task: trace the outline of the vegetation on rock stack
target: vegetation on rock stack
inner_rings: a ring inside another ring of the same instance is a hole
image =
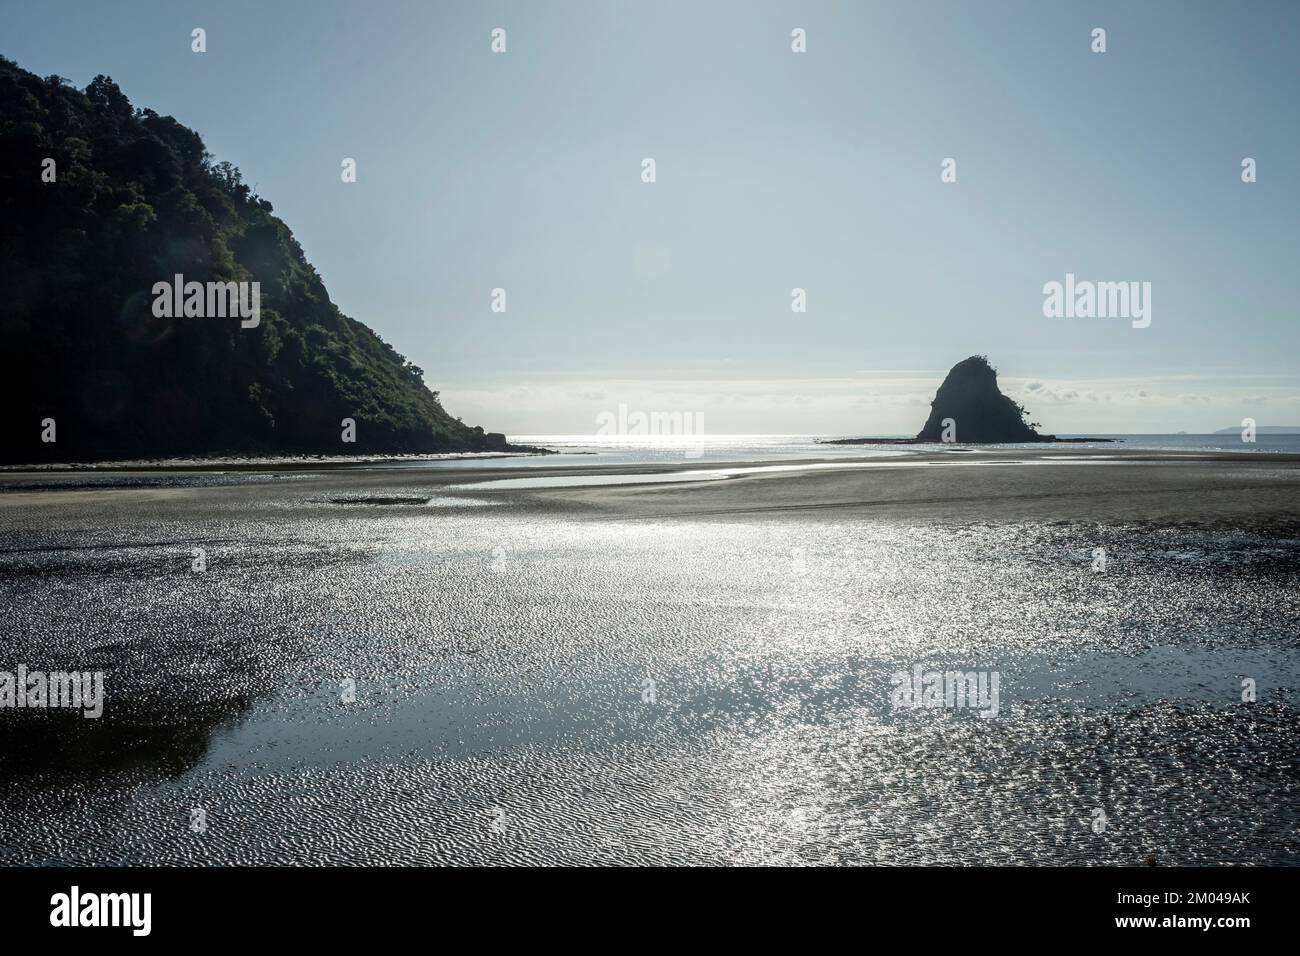
[[[414,453],[506,447],[503,439],[449,417],[423,382],[423,373],[364,325],[338,311],[292,233],[228,162],[215,163],[197,133],[149,109],[135,109],[113,80],[100,75],[82,92],[57,77],[39,78],[0,56],[0,338],[5,396],[3,460],[15,463],[172,455],[342,453]],[[258,281],[261,292],[260,325],[242,329],[238,319],[154,317],[152,287],[180,273],[189,281]],[[356,444],[340,442],[343,418],[356,420]],[[42,419],[55,419],[57,442],[41,442]],[[41,181],[47,158],[55,160],[55,182]]]
[[[1051,436],[1040,436],[1035,430],[1037,423],[1026,423],[1027,411],[1022,405],[1001,393],[997,383],[997,373],[985,356],[973,356],[956,364],[949,372],[931,404],[931,412],[916,441],[937,442],[942,441],[945,418],[955,421],[955,440],[959,442],[1033,442],[1050,440]]]

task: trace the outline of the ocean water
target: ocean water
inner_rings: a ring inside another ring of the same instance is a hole
[[[925,451],[952,450],[950,445],[824,445],[825,440],[855,437],[834,435],[707,435],[689,436],[511,435],[509,442],[550,448],[560,454],[507,460],[511,466],[548,468],[554,467],[699,463],[816,458],[847,458],[906,455]],[[1176,451],[1211,451],[1300,454],[1300,435],[1258,435],[1255,443],[1243,443],[1237,435],[1205,435],[1169,434],[1165,435],[1101,435],[1079,436],[1114,440],[1109,442],[1060,444],[1062,450],[1089,448]],[[501,466],[502,459],[393,463],[366,467],[397,468],[468,469]],[[1040,449],[1052,446],[1011,444],[983,447]]]
[[[601,521],[563,513],[456,506],[367,507],[361,497],[310,498],[288,480],[259,498],[184,516],[143,508],[79,522],[72,507],[39,522],[10,512],[0,527],[0,597],[7,611],[4,665],[107,671],[108,699],[100,721],[54,712],[0,712],[0,863],[323,864],[327,863],[1074,864],[1294,864],[1300,861],[1300,641],[1300,538],[1294,530],[1039,523],[918,525],[877,520]],[[998,711],[895,708],[892,675],[916,667],[999,675]],[[208,547],[209,571],[192,574],[188,551],[196,540]],[[1097,546],[1111,556],[1103,572],[1092,569]]]

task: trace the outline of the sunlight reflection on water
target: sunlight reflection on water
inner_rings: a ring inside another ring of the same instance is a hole
[[[179,728],[202,743],[183,752],[168,738],[120,763],[53,771],[19,763],[9,747],[7,815],[0,821],[2,859],[119,862],[1037,862],[1136,863],[1155,851],[1164,862],[1295,862],[1300,789],[1296,769],[1300,541],[1238,532],[1043,525],[912,527],[858,520],[829,523],[588,522],[413,509],[337,509],[271,541],[231,528],[206,577],[170,571],[149,547],[9,554],[0,581],[11,615],[13,660],[106,660],[114,681],[105,728],[71,727],[75,736],[124,725]],[[914,664],[1002,674],[1002,713],[995,721],[949,710],[894,711],[889,675]],[[170,818],[185,805],[217,806],[233,822],[195,840]],[[104,607],[119,607],[111,649],[88,623]],[[1092,573],[1089,556],[1099,542],[1113,555],[1105,574]],[[337,681],[355,678],[358,702],[340,706]],[[1241,703],[1241,678],[1258,680],[1259,703]],[[495,808],[505,812],[505,833],[487,830]],[[1112,824],[1100,835],[1089,824],[1099,808]]]

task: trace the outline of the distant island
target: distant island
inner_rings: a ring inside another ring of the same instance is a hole
[[[824,440],[824,444],[850,445],[854,444],[995,443],[1098,442],[1114,439],[1063,438],[1037,433],[1038,423],[1027,422],[1028,413],[1024,406],[1001,393],[997,383],[997,372],[985,356],[977,355],[958,362],[948,373],[931,404],[931,412],[921,431],[912,439],[859,438]]]
[[[197,133],[152,110],[135,108],[113,80],[99,75],[82,92],[58,76],[40,78],[0,56],[0,339],[6,431],[0,462],[29,463],[234,455],[372,455],[525,450],[509,444],[503,435],[465,424],[445,411],[420,370],[361,322],[341,313],[287,225],[228,162],[215,162]]]

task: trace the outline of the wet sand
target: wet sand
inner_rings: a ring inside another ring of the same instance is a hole
[[[234,507],[244,514],[262,509],[282,510],[286,494],[304,508],[329,508],[353,502],[373,510],[410,507],[426,497],[433,506],[485,501],[516,514],[544,513],[589,520],[638,520],[680,517],[735,520],[760,517],[822,520],[848,515],[895,521],[1078,521],[1229,522],[1261,527],[1300,520],[1300,456],[1075,449],[963,449],[946,452],[923,452],[894,458],[812,459],[802,462],[721,462],[685,460],[677,464],[527,468],[504,465],[457,471],[357,467],[238,473],[176,469],[148,472],[9,473],[0,475],[0,526],[69,521],[79,515],[96,524],[130,520],[129,509],[146,508],[151,516],[184,518]],[[510,484],[541,479],[557,486],[520,489]],[[579,487],[564,487],[565,478],[582,479]],[[619,485],[623,476],[635,476],[639,484]]]
[[[103,718],[40,710],[0,712],[0,863],[323,864],[327,863],[1086,864],[1293,864],[1300,862],[1300,776],[1294,756],[1300,725],[1300,457],[1039,449],[950,450],[890,458],[547,468],[503,464],[481,469],[343,468],[265,472],[72,473],[0,476],[0,598],[8,611],[3,668],[104,670]],[[891,707],[891,674],[919,665],[1001,674],[998,718],[961,711],[901,711]],[[492,487],[492,481],[631,476],[665,483],[571,487]],[[191,570],[192,549],[205,549],[206,571]],[[190,828],[194,808],[207,814],[203,833]],[[1097,547],[1110,563],[1096,574]]]

